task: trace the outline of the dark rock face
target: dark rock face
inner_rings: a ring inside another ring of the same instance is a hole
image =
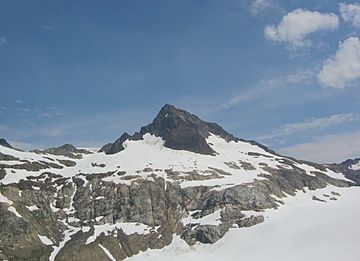
[[[100,152],[104,152],[107,154],[114,154],[123,150],[124,150],[123,143],[124,142],[132,137],[127,133],[124,133],[122,136],[113,143],[109,143],[103,146],[100,150]]]
[[[207,143],[205,139],[212,133],[221,137],[227,141],[236,140],[236,138],[224,130],[217,124],[205,122],[200,119],[195,115],[189,113],[183,110],[178,109],[171,105],[166,104],[160,111],[159,113],[152,123],[140,129],[140,134],[150,133],[156,136],[162,137],[165,141],[165,146],[172,149],[181,150],[186,150],[202,154],[213,154],[215,153]]]
[[[107,144],[99,151],[103,151],[107,154],[114,154],[124,149],[123,142],[128,139],[133,140],[140,140],[144,134],[149,133],[164,139],[166,147],[178,150],[186,150],[197,153],[212,155],[216,153],[207,143],[205,139],[212,133],[221,137],[228,141],[234,141],[238,140],[232,135],[228,133],[220,126],[214,123],[209,123],[201,120],[197,116],[168,104],[166,104],[160,111],[151,124],[141,128],[140,132],[136,133],[132,136],[125,133],[117,140],[112,144]]]
[[[14,148],[4,139],[0,139],[0,146],[3,146],[9,148]]]
[[[217,225],[201,225],[195,228],[194,233],[195,231],[195,239],[198,241],[202,243],[209,244],[213,243],[217,241],[225,235],[225,233],[229,230],[229,226],[225,224],[224,224]]]

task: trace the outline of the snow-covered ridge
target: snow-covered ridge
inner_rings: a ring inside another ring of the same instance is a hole
[[[4,147],[5,146],[0,146],[0,153],[4,153],[3,154],[12,156],[21,160],[32,162],[41,161],[49,163],[56,163],[57,160],[69,160],[70,158],[61,155],[43,154],[32,152],[21,151],[10,148]],[[10,162],[6,160],[1,160],[0,163],[3,164],[7,164]]]
[[[267,169],[292,169],[296,167],[304,170],[307,175],[315,176],[315,172],[322,171],[312,166],[302,163],[297,163],[290,159],[272,154],[259,147],[248,142],[240,141],[226,141],[212,133],[206,140],[217,155],[204,155],[182,150],[175,150],[165,147],[163,138],[149,134],[145,134],[142,140],[128,140],[124,142],[124,151],[111,155],[100,153],[85,155],[80,159],[76,159],[60,156],[17,151],[12,149],[0,146],[0,152],[18,158],[23,161],[36,162],[57,163],[61,161],[68,160],[75,162],[75,166],[48,169],[30,172],[26,170],[6,168],[6,175],[0,182],[6,184],[17,182],[29,176],[36,176],[46,171],[66,177],[78,176],[85,180],[87,174],[108,173],[114,173],[103,178],[104,181],[119,183],[130,184],[132,180],[124,177],[132,175],[138,178],[152,180],[154,175],[163,178],[167,181],[180,183],[182,187],[199,186],[217,186],[217,189],[222,189],[227,187],[251,182],[257,179],[263,179],[260,174],[268,173]],[[327,169],[326,174],[334,178],[346,179],[343,175]],[[15,165],[17,161],[0,161],[6,165]],[[124,175],[119,176],[120,170]]]

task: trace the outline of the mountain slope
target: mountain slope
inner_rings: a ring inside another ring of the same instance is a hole
[[[247,227],[264,222],[263,211],[279,207],[287,197],[296,195],[299,191],[323,189],[329,186],[344,188],[357,185],[351,177],[346,175],[339,166],[313,164],[281,156],[255,142],[242,140],[234,137],[216,124],[204,122],[194,115],[166,104],[151,124],[141,128],[139,132],[133,135],[123,134],[115,143],[103,146],[102,152],[91,154],[79,151],[81,157],[71,157],[65,153],[33,152],[23,152],[0,146],[0,152],[5,156],[0,159],[0,220],[0,251],[0,259],[55,260],[108,260],[113,257],[118,261],[150,248],[161,248],[170,244],[176,234],[190,245],[198,243],[213,243],[219,240],[233,227]],[[316,201],[323,202],[323,198],[314,197]],[[335,194],[329,198],[337,199]]]

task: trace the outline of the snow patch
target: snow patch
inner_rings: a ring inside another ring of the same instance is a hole
[[[14,206],[11,205],[13,205],[13,201],[9,200],[8,198],[1,194],[1,191],[0,194],[0,201],[1,203],[5,203],[9,205],[8,210],[9,211],[16,215],[17,217],[21,217],[21,218],[23,217],[19,214]]]
[[[349,182],[353,183],[355,182],[351,180],[346,178],[343,173],[338,173],[333,171],[329,169],[326,169],[326,170],[325,174],[330,177],[335,179],[339,179],[349,181]]]
[[[33,206],[24,206],[30,211],[34,211],[40,209],[35,205],[31,205]]]
[[[104,234],[108,235],[111,233],[116,229],[122,229],[122,230],[126,235],[130,235],[135,233],[142,234],[148,234],[150,233],[152,228],[144,224],[137,223],[133,222],[128,222],[130,223],[120,223],[112,224],[94,225],[94,234],[92,235],[87,239],[86,244],[89,244],[95,241],[97,237],[101,235],[101,233],[106,233]]]
[[[22,217],[17,211],[15,207],[11,206],[10,207],[9,205],[8,210],[13,213],[18,217],[22,218]]]
[[[39,235],[38,233],[38,236],[41,241],[44,245],[52,245],[54,244],[52,240],[45,236]]]
[[[182,219],[182,223],[185,225],[190,224],[209,225],[217,225],[221,224],[221,220],[220,222],[221,217],[220,214],[222,209],[220,209],[210,214],[197,219],[194,218],[190,215],[198,211],[192,211],[189,215],[189,216]]]
[[[11,205],[14,203],[6,197],[2,195],[1,191],[0,193],[0,201],[1,203],[5,203]]]

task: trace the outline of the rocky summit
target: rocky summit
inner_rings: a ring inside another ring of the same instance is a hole
[[[0,143],[0,260],[123,260],[146,250],[163,248],[179,237],[189,245],[214,243],[220,239],[231,229],[239,230],[265,222],[264,210],[276,209],[283,204],[288,197],[296,197],[299,192],[309,193],[323,188],[330,188],[329,195],[312,198],[322,203],[342,197],[338,189],[360,185],[360,159],[350,160],[340,164],[316,164],[282,156],[255,142],[238,139],[216,124],[203,121],[194,115],[166,104],[152,122],[133,135],[124,134],[114,142],[106,145],[96,154],[67,145],[41,151],[26,152],[13,149],[4,143]]]
[[[107,154],[113,154],[125,149],[122,145],[125,140],[140,140],[147,133],[160,137],[165,141],[164,146],[176,150],[185,150],[197,153],[211,155],[216,153],[205,140],[212,134],[216,135],[228,141],[236,141],[237,139],[232,135],[228,133],[220,126],[214,123],[209,123],[201,120],[197,116],[168,104],[165,104],[151,124],[141,128],[140,132],[138,132],[131,136],[129,134],[125,133],[117,140],[113,143],[104,145],[100,151],[103,151]]]

